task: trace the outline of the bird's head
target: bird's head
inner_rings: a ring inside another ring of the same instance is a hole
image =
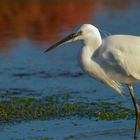
[[[47,52],[59,46],[61,46],[65,44],[79,40],[82,40],[87,39],[92,36],[98,36],[96,35],[100,33],[99,32],[98,29],[94,26],[90,24],[83,24],[76,32],[72,33],[64,38],[64,39],[61,40],[51,46],[46,50],[44,51]]]

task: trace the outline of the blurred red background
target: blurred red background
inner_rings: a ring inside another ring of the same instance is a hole
[[[0,47],[8,47],[9,40],[16,39],[28,38],[28,39],[37,41],[46,42],[50,43],[51,42],[55,40],[62,35],[62,33],[72,30],[76,27],[84,23],[90,23],[96,21],[95,14],[99,10],[105,9],[126,8],[128,7],[131,1],[129,0],[124,0],[123,2],[120,0],[65,0],[27,0],[29,1],[21,0],[1,0],[0,3],[0,43]]]

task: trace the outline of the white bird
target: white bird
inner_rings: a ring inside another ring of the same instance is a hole
[[[47,52],[58,46],[75,41],[79,40],[82,42],[83,46],[79,57],[79,61],[80,65],[84,72],[98,81],[109,86],[119,93],[123,93],[123,88],[122,84],[123,84],[127,85],[135,108],[136,119],[134,135],[134,139],[138,137],[138,122],[140,117],[139,114],[139,108],[134,95],[134,92],[132,84],[137,83],[135,82],[140,82],[140,37],[136,36],[128,35],[111,35],[103,39],[101,37],[99,30],[94,26],[90,24],[83,24],[77,31],[69,35],[60,41],[48,48],[45,52]]]

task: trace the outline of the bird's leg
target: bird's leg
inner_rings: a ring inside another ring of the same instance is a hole
[[[138,124],[140,116],[139,117],[139,112],[140,112],[138,104],[135,97],[134,90],[132,85],[127,85],[128,89],[129,89],[130,93],[133,103],[134,107],[135,107],[135,111],[136,119],[135,125],[134,138],[138,138],[139,124]]]

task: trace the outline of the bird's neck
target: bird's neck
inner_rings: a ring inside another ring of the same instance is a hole
[[[101,38],[100,34],[95,35],[97,36],[86,36],[88,37],[83,40],[84,46],[83,50],[84,52],[82,53],[87,53],[87,57],[91,57],[97,49],[101,46],[102,42],[102,38]]]
[[[91,70],[91,64],[92,66],[97,64],[94,64],[93,57],[93,56],[96,52],[96,51],[101,45],[102,41],[100,35],[98,38],[94,38],[94,37],[89,39],[89,38],[83,41],[84,45],[84,47],[82,49],[80,56],[80,62],[79,60],[81,68],[85,71],[89,73],[92,73],[90,72]]]

